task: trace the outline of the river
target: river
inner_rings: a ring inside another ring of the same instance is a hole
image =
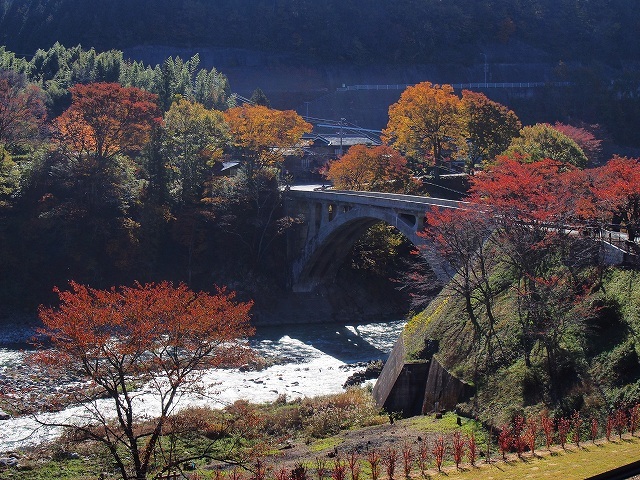
[[[272,401],[283,395],[290,399],[323,395],[341,392],[346,379],[356,371],[362,369],[362,363],[386,358],[404,325],[404,320],[393,320],[385,323],[320,324],[268,327],[264,326],[257,328],[256,335],[250,339],[251,346],[264,357],[277,359],[274,365],[259,371],[222,370],[218,369],[208,371],[203,380],[207,392],[205,396],[195,395],[182,398],[179,407],[206,404],[215,407],[221,407],[240,399],[245,399],[257,403]],[[0,452],[23,448],[54,440],[60,433],[59,429],[44,429],[30,415],[0,421]],[[9,370],[21,365],[24,343],[32,331],[17,324],[0,327],[0,381]],[[66,420],[83,414],[82,407],[71,407],[60,412],[42,415],[42,419],[47,421]],[[150,391],[148,397],[143,396],[145,408],[153,413],[154,403]]]

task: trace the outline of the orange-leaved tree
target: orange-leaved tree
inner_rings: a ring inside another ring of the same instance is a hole
[[[157,96],[134,87],[124,87],[114,83],[93,83],[85,85],[79,84],[71,88],[72,102],[69,108],[54,121],[54,134],[57,141],[58,160],[54,173],[61,178],[59,183],[70,187],[68,191],[83,208],[74,210],[89,210],[89,216],[95,216],[97,211],[105,211],[116,205],[121,214],[125,212],[137,192],[142,188],[132,174],[138,169],[131,159],[133,155],[141,151],[150,140],[153,129],[161,120],[156,104]]]
[[[276,167],[283,161],[283,155],[286,150],[294,148],[298,145],[303,134],[311,132],[312,126],[293,110],[278,110],[259,105],[254,106],[246,104],[239,107],[231,108],[224,113],[224,117],[229,127],[233,146],[237,148],[242,156],[247,174],[251,178],[254,172],[266,167]]]
[[[383,132],[383,140],[406,155],[420,168],[431,165],[440,166],[445,158],[465,147],[466,127],[463,102],[455,95],[451,85],[435,85],[429,82],[424,82],[407,88],[401,95],[400,100],[389,108],[389,119],[387,127]],[[438,167],[434,171],[438,174]]]
[[[203,369],[236,364],[245,360],[250,352],[243,339],[254,332],[248,322],[251,302],[237,302],[233,293],[220,289],[214,294],[190,291],[183,283],[176,287],[167,282],[98,290],[72,282],[68,291],[56,290],[61,301],[58,308],[40,307],[39,314],[44,326],[39,332],[50,340],[52,348],[39,351],[31,360],[44,367],[53,375],[80,372],[90,384],[77,394],[85,413],[73,421],[57,423],[104,445],[111,455],[123,479],[144,480],[153,471],[160,472],[169,470],[188,459],[174,455],[164,460],[158,449],[169,419],[182,395],[198,391]],[[153,396],[153,402],[145,401],[143,393],[136,385],[144,384]]]
[[[407,192],[413,184],[411,175],[405,158],[397,151],[387,146],[370,147],[363,145],[355,145],[341,158],[330,163],[326,176],[337,189],[391,192]]]

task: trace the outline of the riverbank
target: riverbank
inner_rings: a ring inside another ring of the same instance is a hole
[[[308,478],[317,478],[319,467],[325,470],[324,478],[330,478],[336,462],[341,462],[349,472],[348,460],[353,453],[363,480],[370,479],[369,459],[374,451],[378,455],[379,479],[388,479],[389,452],[396,452],[395,475],[411,479],[499,479],[525,478],[536,480],[551,478],[574,480],[597,477],[620,467],[640,461],[640,439],[628,434],[608,440],[602,439],[582,442],[579,447],[575,445],[540,447],[535,453],[525,452],[520,456],[511,452],[503,459],[493,439],[488,455],[482,431],[476,430],[476,422],[449,413],[440,418],[433,416],[423,416],[389,422],[380,416],[380,424],[344,429],[334,435],[319,439],[310,439],[304,435],[292,436],[270,455],[261,458],[265,471],[265,479],[274,479],[282,471],[288,472],[303,465]],[[15,452],[0,456],[0,480],[28,479],[33,480],[82,480],[102,474],[104,478],[116,478],[105,467],[95,449],[91,444],[66,442],[27,452]],[[443,436],[449,448],[455,432],[460,432],[463,438],[468,435],[473,430],[479,443],[478,454],[474,465],[470,465],[467,454],[463,457],[460,466],[456,467],[448,447],[440,472],[436,466],[432,449],[438,437]],[[200,479],[214,479],[219,468],[232,471],[233,466],[206,462],[198,465],[190,474],[197,473]],[[251,475],[252,462],[248,461],[243,467],[237,468],[233,478],[246,478]],[[410,459],[409,475],[404,474],[405,451]],[[421,445],[426,445],[428,449],[421,460]]]
[[[258,327],[256,335],[250,341],[250,345],[271,364],[260,370],[231,369],[210,371],[203,378],[204,393],[182,398],[179,408],[203,405],[222,408],[240,399],[249,399],[254,403],[271,402],[283,396],[290,399],[320,396],[344,391],[344,384],[350,376],[364,368],[368,362],[385,359],[403,328],[404,319],[381,323],[326,324]],[[83,413],[63,405],[48,405],[46,398],[53,398],[66,392],[71,394],[80,386],[74,378],[59,382],[40,375],[24,362],[25,352],[16,344],[10,348],[0,346],[0,391],[25,399],[28,406],[33,393],[33,411],[45,412],[43,419],[49,422]],[[61,433],[60,429],[43,429],[32,416],[22,415],[1,421],[0,452],[23,448],[29,448],[54,439]],[[154,415],[153,389],[142,386],[140,392],[143,405],[139,415]],[[29,339],[24,329],[21,337],[15,333],[4,332],[2,338]]]

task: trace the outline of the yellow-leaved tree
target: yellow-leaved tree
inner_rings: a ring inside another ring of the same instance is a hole
[[[435,173],[437,174],[443,162],[453,154],[459,154],[464,150],[466,142],[466,118],[464,114],[464,105],[460,98],[455,95],[451,85],[435,85],[429,82],[424,82],[407,88],[402,94],[399,101],[389,107],[389,119],[387,127],[383,132],[383,140],[407,156],[412,163],[413,170],[418,172],[430,166],[435,166]]]
[[[266,167],[278,167],[283,160],[283,156],[286,151],[297,147],[303,134],[311,132],[312,126],[293,110],[282,111],[259,105],[246,105],[227,110],[224,114],[232,138],[231,142],[242,157],[247,176],[251,178],[254,173]]]

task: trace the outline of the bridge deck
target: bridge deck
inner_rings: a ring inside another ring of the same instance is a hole
[[[437,206],[443,208],[463,208],[471,205],[470,203],[445,199],[411,195],[362,191],[320,190],[305,190],[291,189],[288,194],[299,198],[312,199],[326,201],[341,202],[393,208],[405,208],[411,210],[418,208],[431,207]]]

